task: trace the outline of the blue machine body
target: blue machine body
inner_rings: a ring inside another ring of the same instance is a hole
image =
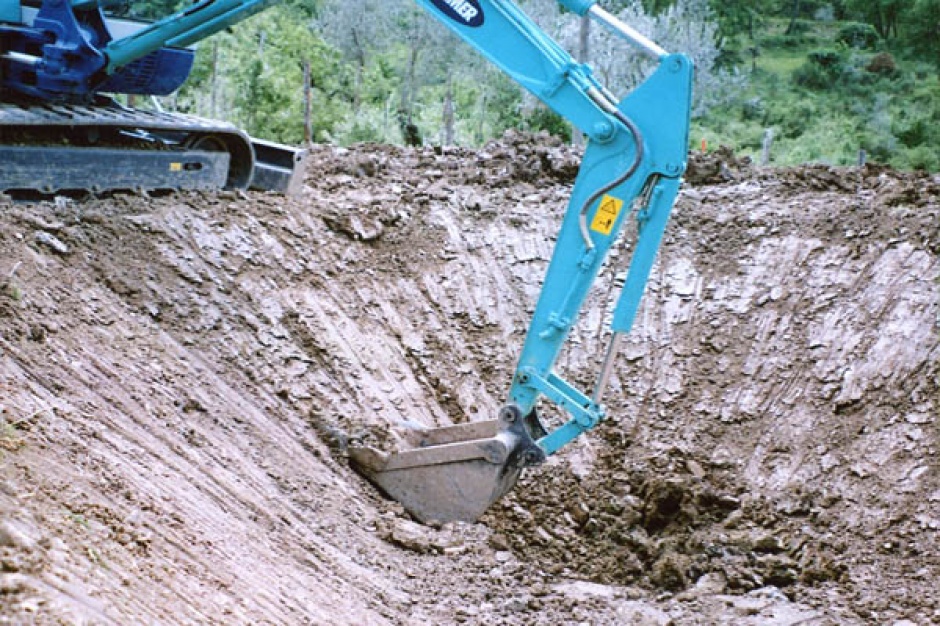
[[[152,95],[168,95],[180,87],[188,77],[193,64],[194,52],[188,46],[238,22],[270,5],[271,0],[201,0],[177,13],[150,24],[141,23],[135,33],[114,39],[108,27],[108,20],[97,2],[85,0],[42,0],[37,13],[20,5],[20,0],[0,0],[0,89],[19,93],[44,101],[70,100],[75,101],[89,100],[97,93],[118,93]]]

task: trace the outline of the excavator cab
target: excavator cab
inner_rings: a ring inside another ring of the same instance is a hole
[[[670,54],[589,0],[562,0],[568,9],[602,23],[660,63],[651,76],[620,102],[594,78],[588,65],[578,64],[512,3],[505,0],[418,0],[425,8],[582,131],[589,140],[504,408],[495,420],[414,431],[406,434],[407,448],[389,453],[365,446],[350,448],[351,465],[421,522],[475,521],[514,485],[524,469],[538,464],[602,420],[601,397],[612,375],[619,343],[632,325],[685,169],[691,104],[692,63],[685,55]],[[553,371],[554,363],[606,258],[630,219],[635,226],[629,270],[612,316],[607,353],[592,393],[582,392]],[[537,417],[537,404],[550,401],[564,412],[568,420],[549,432]]]

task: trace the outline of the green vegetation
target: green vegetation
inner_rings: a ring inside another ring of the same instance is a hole
[[[26,446],[29,433],[35,420],[46,413],[50,409],[41,409],[25,416],[16,416],[9,406],[0,405],[0,459],[2,459],[4,451],[16,451]]]
[[[776,164],[822,163],[855,164],[862,149],[868,159],[903,168],[940,169],[940,0],[602,0],[605,7],[671,49],[692,54],[698,68],[692,147],[725,145],[760,160],[766,137],[773,136],[769,159]],[[511,128],[544,129],[568,139],[570,128],[415,7],[411,0],[291,0],[201,44],[192,80],[165,106],[209,117],[228,119],[257,136],[294,144],[304,141],[304,66],[309,65],[310,135],[314,141],[416,143],[479,145]],[[628,92],[643,73],[634,52],[593,28],[589,62],[616,93]],[[520,4],[570,51],[578,49],[577,18],[559,10],[554,0],[520,0]],[[165,13],[158,0],[142,4],[156,14]]]
[[[14,301],[20,301],[22,298],[22,291],[17,285],[11,282],[0,283],[0,293],[2,293]]]
[[[25,441],[21,433],[18,429],[16,424],[7,421],[3,414],[0,414],[0,452],[5,451],[16,451],[25,445]]]
[[[885,163],[904,169],[940,170],[940,85],[937,68],[918,46],[894,36],[885,40],[871,24],[852,21],[805,21],[788,35],[788,19],[767,19],[762,35],[751,41],[742,36],[728,45],[753,50],[749,85],[737,101],[713,108],[694,122],[693,143],[705,139],[709,145],[725,144],[758,160],[762,157],[762,143],[769,128],[774,135],[769,158],[773,164],[796,164],[810,162],[846,165],[857,164],[862,150],[867,160]]]

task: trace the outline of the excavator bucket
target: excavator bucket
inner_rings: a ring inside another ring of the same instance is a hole
[[[512,488],[525,466],[539,464],[546,456],[535,443],[515,408],[502,410],[500,419],[431,429],[410,431],[405,435],[410,448],[394,453],[386,453],[371,447],[352,447],[349,451],[352,466],[390,497],[402,504],[413,517],[422,522],[475,521],[494,503]]]
[[[301,189],[305,172],[305,162],[308,156],[307,150],[263,140],[252,137],[251,141],[255,156],[254,168],[249,186],[253,189],[279,192],[291,197],[297,195]]]

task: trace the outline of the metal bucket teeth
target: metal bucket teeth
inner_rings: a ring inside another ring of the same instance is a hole
[[[513,487],[524,466],[540,462],[545,456],[528,435],[521,419],[510,423],[500,420],[480,422],[412,432],[409,437],[412,449],[390,454],[368,447],[350,447],[350,459],[354,467],[390,497],[402,504],[411,515],[422,522],[475,521],[494,503]]]

